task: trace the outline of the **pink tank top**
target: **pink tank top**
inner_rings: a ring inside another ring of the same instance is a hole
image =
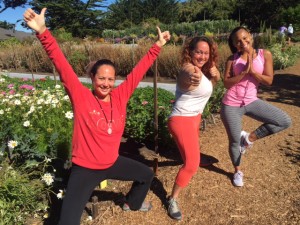
[[[234,85],[226,91],[222,101],[225,105],[234,106],[239,106],[239,107],[250,104],[252,102],[258,99],[257,94],[259,83],[254,77],[247,73],[240,82]],[[247,63],[247,61],[243,60],[236,52],[234,55],[234,61],[232,62],[234,77],[244,71]],[[265,63],[263,49],[259,49],[258,52],[257,57],[253,59],[253,68],[257,73],[262,74],[264,69],[264,61]]]

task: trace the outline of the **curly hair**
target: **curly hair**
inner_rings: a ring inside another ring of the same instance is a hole
[[[218,64],[218,49],[217,45],[211,38],[204,36],[197,36],[192,38],[191,38],[186,41],[182,51],[181,61],[181,65],[183,65],[187,63],[192,63],[192,53],[196,48],[198,43],[202,41],[207,43],[209,47],[210,51],[209,52],[209,58],[207,62],[205,63],[201,69],[204,75],[211,79],[211,75],[209,71],[211,67]]]
[[[231,32],[228,39],[228,44],[230,49],[232,53],[233,54],[238,52],[237,48],[234,45],[234,37],[237,32],[242,29],[249,33],[250,35],[250,31],[245,27],[241,26],[234,28]]]

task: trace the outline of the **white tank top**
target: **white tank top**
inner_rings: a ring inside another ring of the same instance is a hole
[[[178,85],[176,86],[175,99],[176,99],[171,113],[170,117],[175,116],[195,116],[202,113],[212,93],[213,89],[213,87],[211,81],[204,75],[202,75],[201,81],[198,87],[195,89],[191,91],[183,91],[179,89]]]

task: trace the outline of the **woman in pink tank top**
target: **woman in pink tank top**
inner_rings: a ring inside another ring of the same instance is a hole
[[[222,120],[227,132],[229,140],[229,151],[232,163],[235,171],[233,177],[233,185],[239,187],[243,186],[243,174],[241,170],[241,157],[253,144],[257,140],[278,132],[289,127],[291,123],[290,117],[278,108],[264,101],[260,100],[257,96],[257,92],[259,84],[267,85],[271,85],[273,80],[273,61],[271,52],[265,49],[253,49],[253,38],[249,31],[243,27],[237,27],[230,34],[228,42],[230,49],[233,54],[228,58],[224,75],[224,84],[227,89],[222,101],[221,116]],[[246,115],[263,123],[263,124],[253,131],[249,133],[242,130],[242,115]]]

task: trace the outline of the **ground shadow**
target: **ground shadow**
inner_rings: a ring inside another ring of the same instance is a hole
[[[300,107],[300,97],[299,99],[300,91],[300,76],[299,76],[292,74],[276,74],[273,80],[273,84],[270,86],[260,86],[259,93],[259,95],[265,95],[264,99],[268,101],[289,104],[294,105]]]

